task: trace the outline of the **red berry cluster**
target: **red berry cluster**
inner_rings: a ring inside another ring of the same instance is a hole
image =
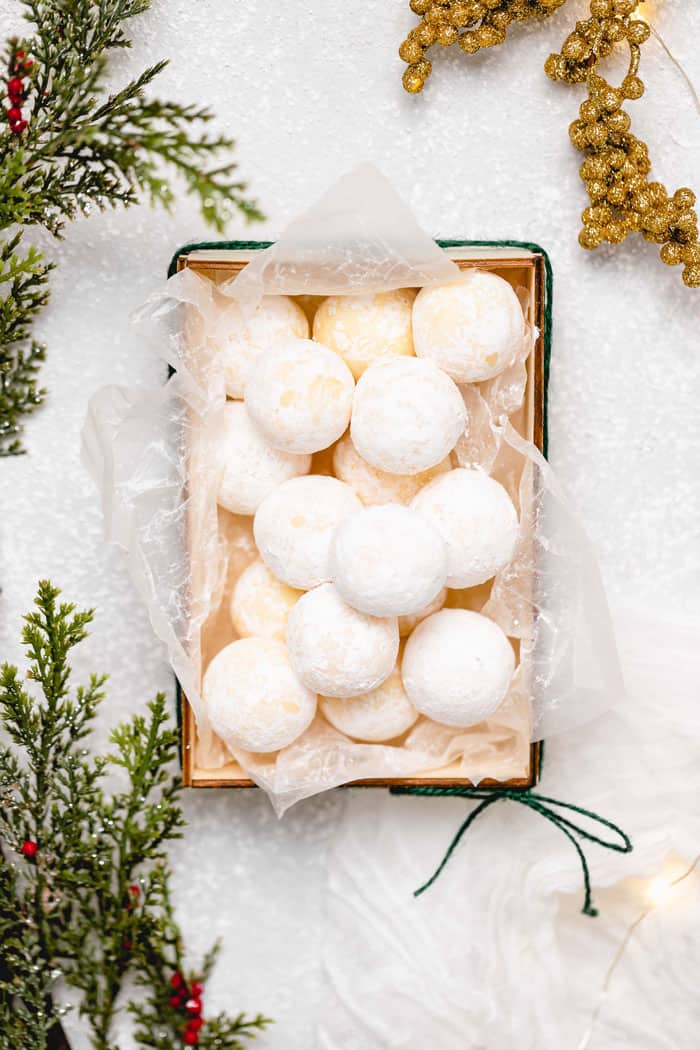
[[[22,78],[22,74],[27,74],[33,65],[33,61],[25,56],[24,50],[17,50],[14,54],[14,60],[11,69],[14,75],[10,77],[7,83],[7,94],[10,105],[6,112],[7,119],[12,133],[19,135],[27,128],[27,120],[23,118],[21,106],[25,99],[25,84]]]
[[[200,1038],[199,1033],[205,1022],[202,1017],[202,1000],[203,986],[197,982],[192,982],[189,986],[180,972],[175,972],[172,977],[170,983],[173,993],[169,1000],[169,1004],[173,1009],[183,1012],[188,1019],[182,1033],[183,1043],[187,1046],[193,1046],[198,1044]]]

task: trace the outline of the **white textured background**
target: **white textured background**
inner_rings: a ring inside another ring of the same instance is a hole
[[[588,6],[572,0],[545,25],[512,31],[507,46],[468,60],[456,49],[438,55],[424,96],[412,99],[402,91],[396,48],[414,19],[403,0],[358,0],[354,3],[160,0],[134,25],[134,49],[114,62],[115,82],[164,56],[173,58],[158,87],[161,94],[212,105],[223,128],[237,136],[239,163],[269,219],[251,230],[233,222],[229,235],[273,239],[290,219],[354,164],[369,159],[381,167],[434,236],[535,239],[550,252],[555,271],[556,299],[551,401],[551,460],[575,499],[597,547],[614,608],[634,609],[652,625],[618,612],[630,697],[626,707],[585,732],[551,742],[541,789],[618,817],[635,837],[636,851],[629,859],[590,848],[603,916],[595,921],[579,916],[579,883],[573,850],[547,825],[526,812],[492,809],[470,836],[430,895],[415,903],[410,892],[430,871],[467,807],[457,800],[417,800],[341,790],[299,806],[278,823],[259,794],[205,792],[185,798],[191,828],[173,856],[181,915],[194,951],[221,934],[226,948],[208,998],[232,1009],[263,1010],[278,1022],[259,1044],[267,1050],[506,1050],[576,1050],[595,1004],[606,966],[643,897],[643,885],[625,876],[654,874],[670,850],[688,861],[700,848],[700,722],[697,710],[700,603],[700,292],[690,293],[644,241],[585,255],[576,244],[579,213],[586,203],[567,129],[582,92],[547,81],[541,65]],[[48,575],[76,603],[98,608],[91,640],[80,650],[79,670],[110,670],[111,685],[99,732],[172,682],[118,552],[104,547],[96,499],[79,460],[79,435],[88,396],[106,382],[153,384],[161,368],[133,343],[128,316],[162,277],[174,248],[206,234],[192,202],[182,198],[172,217],[142,209],[76,222],[52,252],[60,263],[39,334],[50,346],[44,377],[51,399],[27,429],[30,456],[0,464],[2,555],[1,656],[18,660],[19,615],[30,605],[37,578]],[[595,1050],[689,1050],[697,1046],[700,879],[691,879],[641,928],[616,976],[590,1044]],[[636,132],[650,141],[656,176],[671,185],[700,184],[700,118],[678,73],[653,39],[644,49],[643,72],[649,95],[633,107]],[[670,47],[699,84],[700,5],[677,0],[644,4]],[[19,26],[17,0],[0,0],[1,35]],[[682,617],[691,625],[683,631],[655,620]]]

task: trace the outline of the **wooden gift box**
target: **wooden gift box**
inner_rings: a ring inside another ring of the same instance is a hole
[[[528,321],[537,327],[539,333],[527,362],[527,385],[523,407],[510,418],[516,430],[547,455],[547,393],[551,331],[552,272],[547,255],[539,246],[520,242],[486,242],[441,240],[437,242],[462,270],[475,267],[490,270],[507,280],[517,289],[525,289],[528,295]],[[255,253],[270,246],[264,242],[226,242],[222,243],[197,243],[183,247],[172,259],[169,276],[187,267],[216,284],[224,283],[242,269]],[[178,684],[178,705],[181,729],[183,782],[187,786],[200,788],[255,787],[235,760],[215,769],[204,768],[197,760],[197,729],[193,711]],[[538,781],[541,757],[541,743],[531,743],[524,735],[512,759],[512,771],[506,778],[481,780],[480,786],[506,786],[525,789]],[[469,787],[472,783],[455,765],[405,778],[388,777],[353,782],[353,786],[410,786]]]

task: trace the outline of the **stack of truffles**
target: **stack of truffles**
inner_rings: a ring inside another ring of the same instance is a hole
[[[507,696],[515,665],[515,649],[496,622],[463,606],[455,592],[484,585],[512,561],[519,535],[518,514],[505,488],[481,469],[459,466],[453,450],[470,425],[462,387],[490,380],[521,359],[527,330],[518,298],[508,282],[487,271],[471,270],[454,283],[368,295],[332,296],[314,304],[313,325],[299,302],[283,296],[264,296],[253,316],[245,319],[234,302],[221,313],[214,341],[224,363],[227,391],[219,437],[222,468],[217,502],[235,515],[251,515],[258,557],[238,576],[229,605],[235,640],[216,653],[205,672],[202,691],[213,729],[231,749],[270,754],[289,745],[307,729],[317,712],[349,739],[366,742],[397,741],[422,716],[447,726],[468,727],[487,720]]]

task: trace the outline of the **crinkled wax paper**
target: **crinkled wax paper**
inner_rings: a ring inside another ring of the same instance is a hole
[[[232,754],[210,729],[200,690],[202,672],[216,652],[235,637],[228,613],[229,594],[238,575],[256,555],[251,520],[218,509],[215,497],[221,470],[216,434],[225,398],[224,377],[214,338],[223,308],[252,312],[263,294],[317,296],[371,292],[469,279],[420,228],[383,176],[365,166],[342,178],[318,203],[290,225],[274,246],[259,253],[235,278],[218,287],[187,268],[171,278],[140,313],[139,321],[151,329],[147,337],[175,372],[157,391],[106,387],[92,397],[83,435],[83,458],[100,492],[107,538],[125,548],[133,577],[198,722],[197,766],[213,770],[230,761]],[[487,723],[466,729],[445,728],[422,717],[398,744],[367,744],[351,741],[319,716],[299,739],[273,756],[234,751],[232,756],[269,795],[278,813],[301,798],[351,780],[408,776],[452,764],[455,776],[506,778],[530,741],[584,723],[620,697],[622,686],[610,621],[594,555],[582,528],[540,452],[517,431],[512,421],[523,417],[527,377],[526,364],[537,331],[527,323],[518,360],[501,375],[485,383],[462,387],[470,422],[454,453],[459,464],[483,467],[506,486],[521,515],[520,541],[513,560],[489,586],[451,593],[447,603],[480,610],[497,621],[517,646],[520,661],[508,697]],[[322,452],[311,466],[317,472],[328,468]]]

